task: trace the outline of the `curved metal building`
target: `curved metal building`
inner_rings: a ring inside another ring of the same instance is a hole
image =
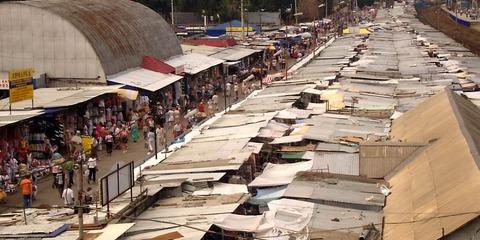
[[[31,67],[38,73],[46,73],[49,78],[77,80],[88,80],[104,84],[106,76],[120,72],[130,68],[141,66],[143,57],[148,55],[160,59],[165,59],[182,54],[181,47],[171,27],[161,16],[150,9],[138,3],[128,0],[34,0],[24,1],[5,2],[0,4],[0,71],[7,71],[11,69]]]

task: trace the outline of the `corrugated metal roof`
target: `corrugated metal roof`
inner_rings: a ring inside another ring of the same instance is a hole
[[[161,89],[182,79],[184,77],[178,75],[170,74],[165,74],[158,72],[156,72],[141,68],[137,68],[124,72],[120,73],[114,76],[109,77],[107,80],[116,83],[130,86],[154,92]]]
[[[303,199],[310,202],[319,203],[332,206],[351,208],[362,210],[368,210],[379,211],[383,208],[385,196],[381,193],[380,188],[376,185],[382,181],[373,181],[369,179],[360,177],[351,177],[337,174],[315,173],[304,172],[299,174],[289,185],[283,197],[298,199]]]
[[[370,143],[366,142],[360,144],[360,175],[372,178],[383,178],[386,176],[400,164],[415,153],[420,148],[424,145],[420,144],[417,144],[398,142]]]
[[[334,143],[320,142],[319,142],[316,147],[315,149],[316,151],[333,152],[342,152],[353,153],[358,152],[358,147],[349,146],[341,144]]]
[[[219,59],[195,53],[190,53],[190,54],[179,56],[169,59],[166,63],[174,67],[179,67],[183,65],[186,73],[193,75],[213,67],[221,64],[225,61]]]
[[[447,235],[455,231],[473,219],[478,218],[478,204],[480,200],[480,174],[477,162],[479,158],[478,154],[480,130],[480,110],[473,104],[467,100],[445,89],[395,120],[392,129],[393,140],[407,142],[430,142],[424,151],[407,164],[394,175],[387,178],[392,187],[387,201],[387,205],[384,209],[386,222],[410,221],[414,219],[422,222],[420,224],[385,225],[384,239],[421,239],[430,240],[442,238],[442,231]],[[438,217],[448,213],[467,213],[471,212],[474,214],[462,214],[451,217]],[[394,214],[398,212],[412,213],[410,214]]]
[[[316,152],[314,159],[313,170],[321,170],[325,172],[340,174],[352,175],[357,176],[359,175],[359,155],[355,153],[347,153],[325,152]]]
[[[74,1],[66,0],[43,0],[39,1],[25,1],[11,2],[7,4],[18,4],[31,6],[39,8],[57,15],[74,25],[88,40],[98,56],[103,67],[106,75],[114,74],[127,69],[137,67],[141,65],[143,56],[149,55],[161,59],[166,59],[172,56],[183,54],[180,45],[172,29],[162,17],[147,7],[134,1],[124,0],[78,0]]]
[[[201,45],[196,45],[182,44],[181,46],[184,53],[184,54],[195,53],[196,53],[209,56],[221,51],[222,51],[226,48],[220,47],[216,47]]]
[[[315,204],[314,212],[309,227],[310,233],[310,239],[358,239],[364,230],[364,228],[360,226],[367,226],[373,223],[377,229],[381,230],[382,217],[383,213],[379,212],[359,210],[349,208],[335,207],[319,204]],[[333,221],[333,219],[337,219],[340,221]],[[352,226],[359,226],[356,228],[352,228]]]

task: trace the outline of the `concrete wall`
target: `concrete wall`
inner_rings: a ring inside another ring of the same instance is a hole
[[[100,76],[100,80],[93,80],[96,82],[105,82],[105,76],[103,69],[97,56],[91,45],[82,34],[72,25],[60,17],[38,8],[19,4],[2,3],[0,6],[0,71],[7,71],[11,69],[20,68],[32,67],[37,74],[45,72],[48,78],[62,78],[75,80],[76,79],[95,79]]]

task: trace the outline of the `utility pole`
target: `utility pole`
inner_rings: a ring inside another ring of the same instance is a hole
[[[325,0],[325,18],[327,18],[328,14],[328,0]]]
[[[241,0],[241,20],[242,36],[242,42],[246,41],[245,40],[245,36],[244,23],[244,2],[245,1]]]
[[[295,17],[295,22],[297,26],[298,24],[298,5],[297,0],[295,0],[294,4],[295,2],[295,15],[294,13]]]
[[[80,165],[79,166],[80,173],[78,174],[79,176],[79,182],[78,196],[78,200],[79,204],[77,210],[78,208],[78,220],[79,240],[84,240],[84,235],[83,216],[83,175],[84,177],[83,170],[83,159],[85,155],[84,156],[84,152],[79,158],[80,158],[80,163],[76,163]],[[69,196],[65,196],[66,198]]]
[[[171,22],[172,26],[175,25],[174,14],[174,0],[171,0]]]
[[[223,94],[224,96],[224,108],[225,114],[227,111],[227,92],[226,88],[227,84],[226,79],[226,74],[228,77],[228,66],[223,65],[222,68],[222,76],[224,92]]]

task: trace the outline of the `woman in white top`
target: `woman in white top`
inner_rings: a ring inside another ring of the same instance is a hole
[[[89,173],[88,176],[88,183],[90,184],[91,181],[96,182],[96,174],[97,160],[95,156],[92,156],[88,159],[87,164]]]

